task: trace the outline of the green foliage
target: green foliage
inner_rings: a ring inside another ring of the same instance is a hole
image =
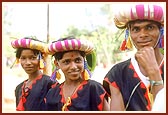
[[[77,38],[84,39],[86,39],[92,42],[94,45],[96,49],[97,55],[97,60],[100,61],[97,63],[101,63],[100,62],[105,64],[115,63],[121,59],[119,48],[121,41],[118,37],[119,32],[115,33],[117,34],[110,33],[110,32],[107,28],[100,26],[96,27],[98,28],[93,31],[90,31],[86,29],[81,29],[81,30],[74,27],[75,26],[71,26],[67,29],[67,33],[66,33],[62,36],[68,36],[73,35]]]

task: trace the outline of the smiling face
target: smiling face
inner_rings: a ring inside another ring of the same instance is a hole
[[[21,65],[27,74],[30,74],[28,75],[36,73],[39,69],[39,60],[37,59],[37,55],[35,55],[33,51],[29,49],[24,49],[26,50],[22,50],[20,57],[20,61]]]
[[[73,81],[75,80],[79,80],[81,78],[81,74],[84,70],[84,59],[79,52],[80,51],[72,51],[64,53],[63,57],[57,62],[57,64],[64,74],[66,79],[69,80]]]
[[[151,47],[155,47],[155,46],[158,42],[159,34],[160,34],[158,25],[156,23],[148,21],[144,21],[140,22],[137,22],[130,24],[130,34],[133,42],[135,46],[138,50],[144,47],[151,46]]]

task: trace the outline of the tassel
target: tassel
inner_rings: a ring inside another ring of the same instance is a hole
[[[44,67],[44,63],[43,59],[40,59],[40,68],[43,69]]]
[[[54,81],[56,80],[56,71],[55,69],[50,78],[53,82]]]
[[[126,43],[126,48],[130,50],[131,49],[133,48],[132,44],[131,39],[129,36]]]
[[[164,48],[164,29],[162,27],[160,30],[160,35],[159,42],[158,45],[159,43],[159,48]]]
[[[61,78],[61,74],[59,73],[59,69],[56,68],[52,74],[50,78],[51,80],[56,81],[56,79],[60,80]]]
[[[122,51],[126,50],[126,40],[125,38],[120,47],[121,52]]]
[[[88,80],[91,76],[91,74],[87,67],[87,61],[85,59],[84,64],[84,69],[83,76],[84,80]]]
[[[125,31],[125,38],[122,43],[120,47],[120,50],[123,51],[127,49],[127,42],[129,35],[129,30],[127,28]]]
[[[160,47],[158,48],[164,48],[164,39],[163,35],[162,35],[159,40],[158,46]]]
[[[16,58],[14,62],[11,66],[10,69],[12,69],[15,64],[19,64],[19,58]]]
[[[71,99],[72,98],[68,97],[65,104],[63,105],[62,110],[63,111],[67,110],[67,106],[71,104]]]
[[[39,56],[40,64],[40,69],[43,69],[44,67],[44,60],[42,58],[41,52],[39,52]]]
[[[162,36],[162,47],[164,50],[164,36]]]
[[[89,75],[88,71],[85,69],[84,72],[84,80],[88,80],[90,78]]]
[[[61,79],[61,75],[58,69],[56,73],[56,77],[59,81]]]

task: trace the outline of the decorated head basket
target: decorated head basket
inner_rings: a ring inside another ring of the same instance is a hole
[[[126,31],[125,40],[124,40],[122,45],[120,49],[123,50],[127,49],[131,49],[132,47],[132,45],[129,38],[129,33],[127,29],[127,25],[130,21],[139,20],[152,20],[158,22],[163,26],[164,26],[164,13],[162,7],[157,5],[147,4],[139,4],[128,8],[126,8],[117,12],[116,13],[114,17],[114,22],[117,28],[122,29],[126,29]],[[161,38],[162,37],[159,42],[161,42],[161,46],[159,47],[163,47],[163,36],[159,37]],[[160,32],[161,34],[163,33],[163,29],[162,28]]]
[[[59,40],[50,44],[47,49],[46,52],[47,53],[51,55],[53,55],[58,52],[71,51],[75,50],[80,51],[81,51],[85,52],[86,56],[86,62],[84,66],[85,66],[85,69],[87,69],[92,72],[95,69],[96,65],[96,53],[94,47],[92,43],[86,40],[82,40],[71,37],[70,39],[65,39]]]
[[[45,48],[46,44],[33,38],[29,37],[23,37],[25,38],[17,39],[12,41],[11,44],[14,49],[22,48],[26,48],[34,50],[39,50],[39,53],[38,58],[40,61],[40,67],[41,69],[44,68],[44,62],[42,58],[42,53],[45,53]],[[12,68],[15,63],[19,63],[19,60],[17,56],[16,59],[13,65],[12,64]]]

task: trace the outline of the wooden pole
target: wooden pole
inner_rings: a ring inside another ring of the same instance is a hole
[[[47,75],[51,76],[52,72],[52,68],[51,59],[51,55],[45,55],[44,58],[45,64],[45,68],[43,69],[43,73]],[[49,8],[49,4],[47,4],[47,39],[46,43],[48,44],[50,39],[49,32],[49,11],[50,13]],[[46,44],[46,46],[47,46],[47,45]]]

